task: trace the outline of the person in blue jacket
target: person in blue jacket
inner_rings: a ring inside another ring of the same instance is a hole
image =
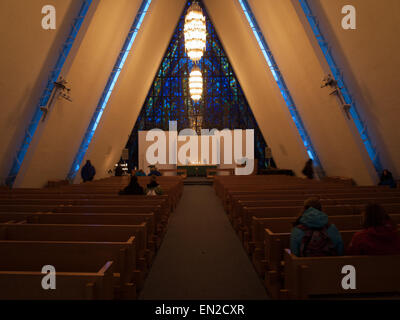
[[[141,169],[137,171],[136,170],[135,176],[138,176],[136,177],[141,176],[146,176],[145,172]]]
[[[302,257],[328,256],[343,255],[344,249],[343,243],[340,232],[338,230],[335,225],[329,223],[329,218],[322,210],[321,204],[318,198],[310,198],[305,201],[304,206],[304,210],[301,215],[297,218],[291,233],[290,242],[291,251],[294,255]]]

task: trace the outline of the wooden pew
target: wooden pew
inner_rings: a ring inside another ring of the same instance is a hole
[[[67,213],[131,213],[155,213],[156,215],[160,213],[161,206],[143,206],[145,205],[137,206],[120,205],[114,206],[92,205],[85,206],[83,205],[80,206],[74,205],[48,205],[44,204],[40,205],[25,205],[21,204],[5,205],[0,203],[0,212],[26,212],[24,213],[31,212],[33,213],[38,212],[44,212]]]
[[[275,233],[288,233],[292,231],[294,221],[298,218],[296,217],[268,218],[261,218],[253,217],[252,220],[251,235],[251,239],[245,242],[245,247],[247,251],[250,255],[256,250],[260,250],[264,253],[265,235],[265,228]],[[339,230],[352,230],[361,228],[362,224],[362,215],[345,215],[343,216],[330,216],[330,223],[335,225]],[[400,219],[400,215],[396,215],[396,219]]]
[[[252,217],[265,218],[294,217],[298,216],[303,208],[304,207],[251,207],[250,208],[244,207],[241,212],[238,218],[236,218],[233,225],[235,229],[240,231],[245,232],[251,233],[251,229]],[[341,205],[339,206],[328,206],[324,207],[324,212],[329,215],[351,215],[360,214],[364,206],[350,205]]]
[[[56,213],[75,213],[90,214],[94,213],[115,214],[149,214],[154,213],[155,224],[156,226],[155,232],[157,233],[164,234],[166,230],[166,226],[168,219],[165,215],[160,214],[160,206],[100,206],[96,205],[90,206],[67,206],[61,205],[57,206],[49,205],[42,205],[38,206],[34,205],[4,205],[0,204],[0,216],[3,212],[6,213],[18,212],[27,213],[36,213],[40,212],[47,213],[51,212]]]
[[[28,241],[83,242],[115,242],[119,243],[128,242],[133,237],[135,237],[135,246],[136,250],[133,257],[134,267],[135,284],[139,290],[143,287],[143,282],[149,266],[146,260],[146,231],[143,223],[140,225],[98,225],[44,224],[0,224],[0,241]]]
[[[289,250],[285,250],[285,287],[281,292],[281,298],[290,299],[309,299],[314,297],[347,298],[359,298],[365,295],[376,298],[383,295],[386,299],[388,294],[394,296],[399,300],[400,288],[400,255],[386,256],[353,256],[331,257],[303,258],[297,257],[290,253]],[[341,284],[344,276],[341,271],[344,265],[350,265],[355,267],[356,273],[356,289],[352,290],[344,290]]]
[[[154,225],[153,214],[106,214],[76,214],[72,213],[62,214],[46,214],[33,214],[27,218],[26,223],[33,224],[67,224],[90,225],[100,226],[103,225],[129,225],[136,226],[137,232],[137,243],[138,257],[144,257],[146,249],[156,250],[154,242]]]
[[[80,272],[56,272],[56,290],[44,290],[41,285],[41,281],[45,275],[38,271],[0,271],[0,300],[87,300],[100,299],[102,300],[114,298],[113,285],[113,262],[109,261],[99,268],[93,265],[93,271]]]
[[[260,208],[254,207],[250,208],[244,207],[240,216],[234,221],[234,228],[242,233],[240,233],[242,241],[244,238],[244,233],[249,232],[249,238],[251,238],[251,231],[252,217],[265,218],[294,217],[299,215],[303,207],[273,207],[265,208],[267,207]],[[341,215],[357,215],[361,214],[365,206],[363,205],[340,205],[336,206],[325,206],[323,211],[330,216]],[[400,213],[400,203],[389,204],[382,204],[388,214],[393,214]]]
[[[391,189],[378,187],[348,187],[334,186],[327,184],[321,183],[318,185],[313,184],[291,185],[280,186],[278,185],[272,185],[264,186],[253,182],[253,185],[247,186],[242,183],[236,187],[229,185],[224,192],[223,204],[225,209],[234,196],[238,196],[239,197],[256,196],[260,199],[264,197],[275,197],[275,199],[285,199],[284,196],[293,197],[295,198],[302,194],[304,200],[307,196],[318,195],[322,197],[326,194],[342,194],[345,198],[347,193],[355,194],[363,194],[370,193],[375,195],[373,196],[380,196],[381,194],[394,197],[399,196],[399,191]]]
[[[277,298],[279,290],[282,286],[281,280],[281,276],[283,265],[285,249],[290,248],[290,233],[275,233],[265,228],[265,258],[263,267],[265,276],[265,286],[273,298]],[[341,235],[344,246],[344,248],[347,248],[356,232],[360,231],[359,229],[357,230],[340,230]]]
[[[145,274],[147,273],[148,269],[151,265],[153,260],[161,239],[152,237],[152,233],[149,234],[149,227],[148,223],[136,215],[121,214],[110,214],[112,215],[102,214],[35,214],[27,219],[26,223],[33,224],[79,224],[77,225],[90,224],[96,226],[106,225],[125,226],[131,226],[136,228],[136,235],[137,239],[136,249],[139,269]]]
[[[47,206],[51,205],[52,206],[131,206],[135,207],[140,206],[155,206],[157,209],[160,205],[162,214],[169,216],[171,209],[168,205],[167,199],[154,199],[154,196],[150,199],[146,196],[139,196],[142,198],[132,198],[129,196],[114,198],[98,198],[100,199],[92,198],[89,199],[85,198],[74,199],[73,195],[65,198],[54,197],[50,197],[46,195],[43,195],[39,198],[27,198],[24,194],[24,197],[12,198],[0,198],[0,205],[30,205],[39,206],[43,205]]]
[[[400,218],[400,192],[396,190],[374,186],[360,187],[350,185],[342,179],[334,179],[329,182],[313,181],[291,177],[278,176],[274,177],[235,177],[216,177],[213,184],[218,197],[220,197],[228,216],[243,242],[245,247],[251,255],[255,266],[260,275],[265,274],[265,284],[272,297],[276,299],[282,286],[283,251],[289,246],[290,233],[293,222],[302,210],[305,198],[316,196],[320,198],[325,212],[330,216],[330,222],[337,225],[342,234],[342,237],[346,247],[350,241],[355,231],[351,229],[359,229],[361,225],[361,213],[367,203],[380,203],[397,223]]]
[[[125,178],[109,179],[105,179],[94,182],[77,185],[70,185],[65,187],[41,189],[25,188],[10,189],[4,188],[0,191],[0,199],[7,198],[17,198],[22,196],[31,197],[36,194],[36,198],[54,196],[58,196],[63,198],[69,196],[75,198],[114,198],[126,201],[129,199],[146,199],[159,200],[163,199],[167,200],[171,211],[175,208],[182,193],[183,185],[183,181],[181,178],[167,179],[160,177],[158,181],[165,192],[165,194],[161,196],[138,196],[134,195],[124,196],[119,196],[118,192],[125,187],[129,183],[129,179]],[[150,180],[150,177],[139,177],[139,183],[145,187]],[[112,179],[115,182],[109,183]]]
[[[394,197],[399,195],[399,191],[390,191],[380,190],[375,187],[369,189],[358,187],[357,188],[345,189],[334,187],[334,188],[323,186],[318,187],[320,188],[307,188],[307,186],[300,186],[293,188],[281,188],[277,189],[265,188],[266,189],[260,188],[255,189],[253,188],[247,188],[241,185],[239,190],[226,191],[224,195],[223,202],[224,207],[225,211],[229,205],[230,199],[233,195],[247,195],[258,194],[259,196],[268,195],[279,195],[277,196],[286,195],[303,195],[304,199],[305,199],[311,195],[318,195],[323,196],[324,194],[343,193],[359,193],[361,194],[370,193],[375,195],[386,194]]]
[[[134,225],[138,226],[143,230],[137,234],[137,249],[138,257],[143,258],[147,253],[147,249],[152,250],[151,254],[153,256],[161,239],[158,237],[154,236],[154,214],[92,214],[56,213],[34,213],[30,214],[20,213],[0,213],[0,222],[4,222],[11,221],[15,223],[42,224],[78,224],[83,225],[87,224],[92,225]]]
[[[248,252],[250,254],[256,249],[262,249],[264,252],[265,230],[266,228],[273,232],[278,233],[285,233],[291,232],[294,223],[297,217],[268,218],[261,218],[253,217],[252,220],[252,234],[251,232],[252,237],[250,241],[246,243]],[[355,230],[361,228],[362,224],[362,215],[346,215],[344,216],[329,216],[330,223],[335,225],[339,230]],[[396,224],[400,224],[400,214],[390,214],[391,218]]]
[[[289,207],[298,206],[302,207],[306,198],[298,199],[284,199],[283,195],[283,199],[279,200],[263,199],[242,199],[242,198],[232,201],[233,205],[229,214],[231,216],[231,220],[236,218],[242,207],[279,207],[284,206]],[[350,205],[365,205],[372,202],[380,204],[391,203],[400,203],[400,195],[396,197],[390,197],[386,196],[374,197],[369,193],[368,197],[357,198],[357,196],[350,198],[333,198],[331,195],[331,198],[322,198],[320,201],[323,207],[327,206]]]
[[[119,196],[118,191],[124,188],[130,180],[126,178],[110,178],[79,185],[58,185],[51,188],[41,189],[11,189],[1,188],[0,193],[0,250],[5,249],[3,256],[9,261],[8,268],[4,261],[0,262],[0,272],[4,273],[5,285],[10,282],[6,279],[18,279],[25,276],[26,281],[33,281],[41,275],[33,265],[39,261],[36,257],[30,263],[16,259],[10,251],[16,251],[29,256],[29,252],[36,252],[38,257],[44,258],[46,252],[58,264],[57,273],[68,273],[78,274],[91,272],[96,275],[100,268],[109,260],[113,267],[111,286],[118,287],[117,298],[131,298],[136,294],[134,282],[140,288],[143,284],[144,277],[165,232],[170,213],[175,208],[183,189],[183,180],[178,177],[158,177],[157,180],[165,194],[161,196],[141,196],[133,195]],[[77,300],[83,297],[97,297],[95,285],[88,282],[86,291],[78,296]],[[143,186],[150,182],[150,177],[139,177],[139,183]],[[42,298],[33,287],[28,296]],[[101,266],[94,268],[91,264],[99,264],[100,258],[104,260]],[[70,250],[77,250],[85,257],[78,259],[77,253]],[[132,238],[126,238],[126,228],[132,234]],[[68,257],[70,261],[64,261],[58,252]],[[131,240],[133,246],[121,247]],[[77,264],[82,260],[84,268],[81,270]],[[28,268],[21,268],[25,263],[29,264]],[[4,249],[6,245],[13,246],[14,250],[9,247]],[[119,245],[122,252],[116,252]],[[73,260],[77,265],[71,265]],[[16,268],[10,268],[13,263]],[[23,243],[26,247],[20,247]],[[30,251],[25,248],[30,247]]]
[[[7,271],[36,272],[40,271],[44,265],[51,265],[55,267],[56,272],[75,273],[98,272],[103,265],[108,261],[113,261],[113,285],[117,292],[122,298],[131,299],[136,297],[136,288],[132,282],[134,269],[135,238],[131,237],[127,242],[70,242],[26,241],[0,241],[0,271]]]
[[[261,273],[265,273],[266,270],[279,270],[281,266],[281,262],[283,261],[283,257],[284,249],[290,248],[290,232],[274,232],[269,229],[265,229],[264,254],[266,264],[265,269],[261,270]],[[360,228],[355,229],[351,229],[341,230],[340,231],[345,248],[349,244],[355,232],[360,230]]]
[[[0,213],[0,223],[5,223],[10,221],[17,222],[26,221],[29,216],[34,215],[31,213]]]

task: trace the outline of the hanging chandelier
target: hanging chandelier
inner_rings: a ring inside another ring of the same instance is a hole
[[[195,65],[190,74],[189,81],[189,88],[191,97],[194,101],[198,101],[201,98],[203,90],[203,80],[201,71],[199,67],[196,66]]]
[[[189,8],[187,14],[185,18],[184,33],[185,41],[185,48],[188,55],[191,60],[196,63],[201,59],[206,48],[206,20],[202,10],[200,6],[196,1]]]

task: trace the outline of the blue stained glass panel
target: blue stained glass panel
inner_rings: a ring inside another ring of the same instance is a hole
[[[203,73],[203,93],[202,98],[198,103],[194,103],[190,96],[188,85],[188,78],[193,65],[185,51],[183,31],[184,19],[188,8],[192,4],[192,0],[188,0],[151,87],[142,108],[127,144],[127,147],[130,151],[130,166],[138,166],[138,132],[142,130],[150,130],[156,128],[164,130],[169,130],[169,121],[177,121],[178,131],[190,127],[200,134],[201,129],[255,129],[255,158],[259,160],[259,167],[263,168],[265,161],[264,153],[267,144],[260,130],[223,47],[202,2],[198,1],[203,10],[207,25],[207,41],[206,52],[198,64]]]

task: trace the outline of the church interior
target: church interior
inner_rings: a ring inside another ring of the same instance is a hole
[[[400,299],[400,145],[398,81],[400,58],[396,53],[400,46],[400,0],[111,0],[1,0],[0,5],[1,53],[0,106],[0,300],[235,300],[239,301],[304,300]]]

